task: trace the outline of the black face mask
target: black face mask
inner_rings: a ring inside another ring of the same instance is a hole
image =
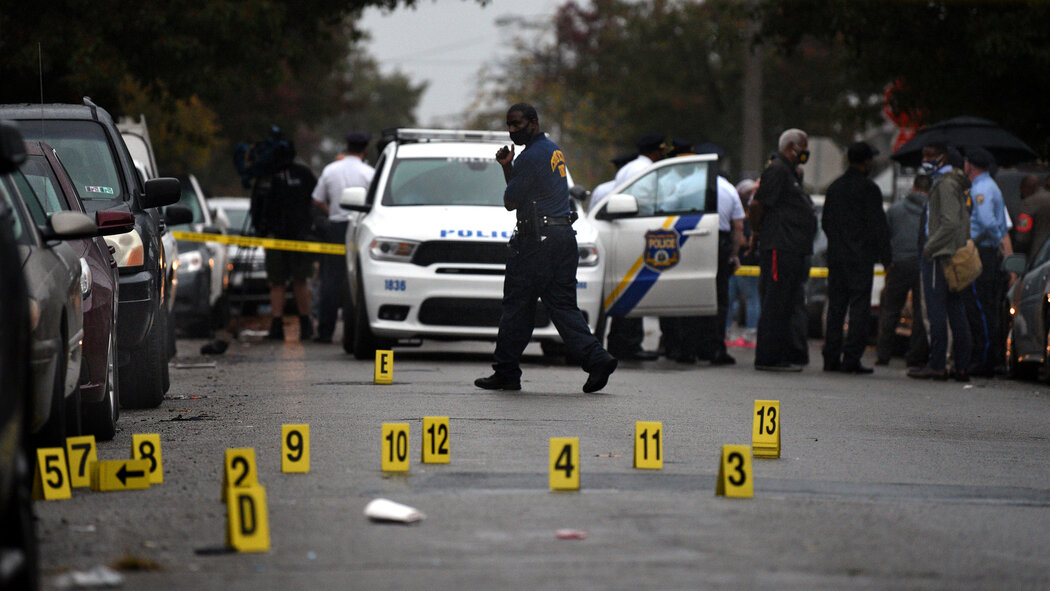
[[[510,132],[510,137],[512,141],[515,145],[525,145],[529,139],[531,139],[532,135],[528,130],[528,128],[524,128],[517,131]]]

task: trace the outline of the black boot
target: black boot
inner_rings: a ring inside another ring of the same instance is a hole
[[[279,340],[283,341],[285,337],[283,329],[283,318],[279,317],[274,317],[271,321],[271,325],[266,338],[273,340]]]

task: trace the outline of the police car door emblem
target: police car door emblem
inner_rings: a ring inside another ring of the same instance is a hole
[[[645,250],[643,260],[647,267],[658,272],[671,268],[679,262],[679,250],[680,238],[678,232],[672,229],[658,229],[645,232]]]

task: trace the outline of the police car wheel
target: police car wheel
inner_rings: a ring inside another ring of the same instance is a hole
[[[353,309],[354,324],[352,344],[353,354],[356,360],[366,360],[373,359],[377,348],[375,339],[372,333],[369,325],[364,293],[359,278],[357,293],[358,294],[357,301],[358,305]]]

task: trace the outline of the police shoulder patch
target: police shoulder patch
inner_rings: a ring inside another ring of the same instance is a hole
[[[1027,213],[1022,213],[1018,216],[1017,225],[1017,230],[1023,233],[1028,232],[1032,229],[1033,225],[1033,220],[1031,216]]]
[[[978,194],[975,199],[978,206],[979,205],[983,205],[985,198],[983,194]]]

